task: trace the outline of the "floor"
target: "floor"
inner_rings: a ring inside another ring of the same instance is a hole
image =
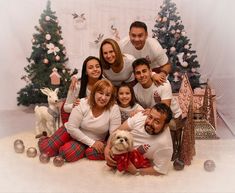
[[[151,176],[133,176],[127,175],[121,176],[117,176],[112,172],[107,170],[104,161],[91,161],[84,159],[74,163],[66,163],[60,168],[54,166],[52,160],[47,164],[40,163],[38,154],[35,158],[28,158],[25,153],[19,154],[14,152],[13,144],[15,139],[21,139],[24,141],[26,148],[31,146],[36,147],[37,142],[34,136],[34,115],[32,109],[21,109],[14,111],[0,111],[0,151],[1,155],[0,164],[0,193],[6,193],[11,192],[60,193],[64,192],[93,193],[105,192],[108,193],[153,193],[157,192],[162,193],[177,193],[181,192],[186,193],[230,193],[235,192],[234,180],[235,176],[235,138],[220,118],[218,116],[218,122],[217,135],[221,138],[218,140],[196,140],[196,153],[190,166],[185,166],[184,170],[180,171],[176,171],[172,167],[168,175],[159,177]],[[204,162],[207,160],[213,160],[217,166],[213,172],[207,172],[204,168]]]

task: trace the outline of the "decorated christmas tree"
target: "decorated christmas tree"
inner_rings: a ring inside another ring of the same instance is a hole
[[[153,31],[153,37],[157,39],[164,49],[166,49],[166,54],[167,54],[172,65],[172,72],[170,73],[168,78],[171,83],[173,92],[178,92],[181,84],[182,78],[182,74],[187,73],[192,89],[197,88],[195,87],[200,87],[200,74],[198,70],[200,66],[199,62],[195,59],[197,58],[196,51],[191,49],[192,45],[189,38],[186,35],[179,13],[176,8],[176,4],[169,0],[164,0],[162,5],[160,6],[160,10],[157,16]]]
[[[51,9],[51,4],[48,0],[47,7],[43,12],[39,21],[39,26],[34,26],[37,32],[33,34],[32,43],[32,51],[31,56],[27,58],[28,64],[24,69],[27,75],[23,75],[21,79],[26,80],[26,86],[19,91],[17,99],[18,105],[22,105],[29,106],[30,104],[45,103],[48,101],[45,95],[41,93],[40,88],[47,87],[52,89],[59,88],[59,97],[62,98],[66,97],[66,96],[70,82],[70,77],[76,70],[72,74],[70,69],[66,67],[66,62],[69,60],[66,56],[66,50],[64,46],[64,42],[61,35],[62,33],[61,28],[58,24],[58,20],[54,13]]]

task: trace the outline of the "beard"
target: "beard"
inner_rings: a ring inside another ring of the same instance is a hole
[[[145,126],[144,127],[146,132],[150,135],[158,135],[164,131],[165,125],[164,123],[163,127],[161,128],[162,129],[157,132],[155,130],[152,126],[145,124]]]

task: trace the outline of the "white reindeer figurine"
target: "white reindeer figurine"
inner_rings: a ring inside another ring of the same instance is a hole
[[[35,111],[36,121],[36,136],[40,135],[43,131],[45,132],[46,131],[48,135],[49,135],[53,134],[59,125],[59,113],[58,102],[59,102],[57,94],[58,94],[59,89],[57,87],[54,91],[48,88],[42,88],[44,89],[40,89],[43,94],[47,95],[47,99],[48,101],[49,107],[43,106],[36,106],[34,110]]]

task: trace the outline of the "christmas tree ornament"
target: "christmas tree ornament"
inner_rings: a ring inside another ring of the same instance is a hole
[[[181,63],[181,66],[185,68],[188,67],[188,62],[184,61]]]
[[[171,47],[170,50],[171,54],[172,53],[176,51],[176,48],[175,47]]]
[[[60,80],[61,76],[60,75],[57,71],[59,71],[55,68],[53,68],[52,71],[54,71],[50,74],[51,84],[54,85],[60,85]]]
[[[167,21],[167,17],[163,17],[162,21],[165,22]]]
[[[189,45],[187,43],[184,47],[185,49],[189,49]]]
[[[56,55],[55,58],[56,61],[59,61],[60,60],[60,56],[58,55]]]
[[[206,160],[204,163],[204,169],[209,172],[210,172],[214,171],[216,166],[214,161],[212,160]]]
[[[14,149],[16,153],[23,153],[25,149],[25,147],[23,143],[18,143],[14,144]]]
[[[46,34],[45,39],[47,40],[51,40],[51,35],[50,34]]]
[[[197,71],[195,70],[197,69],[193,68],[190,70],[194,73]]]
[[[50,21],[51,18],[48,16],[46,16],[45,19],[46,21]]]
[[[33,43],[37,42],[36,41],[34,38],[30,41]]]
[[[39,157],[40,162],[46,164],[44,163],[48,163],[50,160],[50,158],[47,153],[41,153]]]
[[[43,63],[46,64],[50,63],[49,62],[49,61],[46,57],[44,60],[43,58]]]
[[[174,34],[177,32],[173,29],[172,31],[171,29],[171,33]]]
[[[64,42],[61,38],[61,40],[59,40],[59,42],[62,46],[64,43]]]
[[[173,165],[175,170],[180,171],[178,170],[183,170],[184,168],[184,162],[181,160],[177,158],[174,162]]]
[[[31,158],[32,158],[36,157],[37,153],[37,152],[36,148],[32,147],[29,147],[26,152],[27,156]]]
[[[48,53],[49,54],[54,53],[54,55],[58,54],[56,53],[60,51],[61,50],[52,43],[50,43],[45,46],[48,48],[47,54]]]
[[[56,156],[53,160],[53,164],[57,167],[61,167],[65,162],[65,160],[60,156]]]
[[[14,142],[14,147],[15,145],[21,143],[19,144],[24,144],[22,140],[20,139],[16,139]]]

